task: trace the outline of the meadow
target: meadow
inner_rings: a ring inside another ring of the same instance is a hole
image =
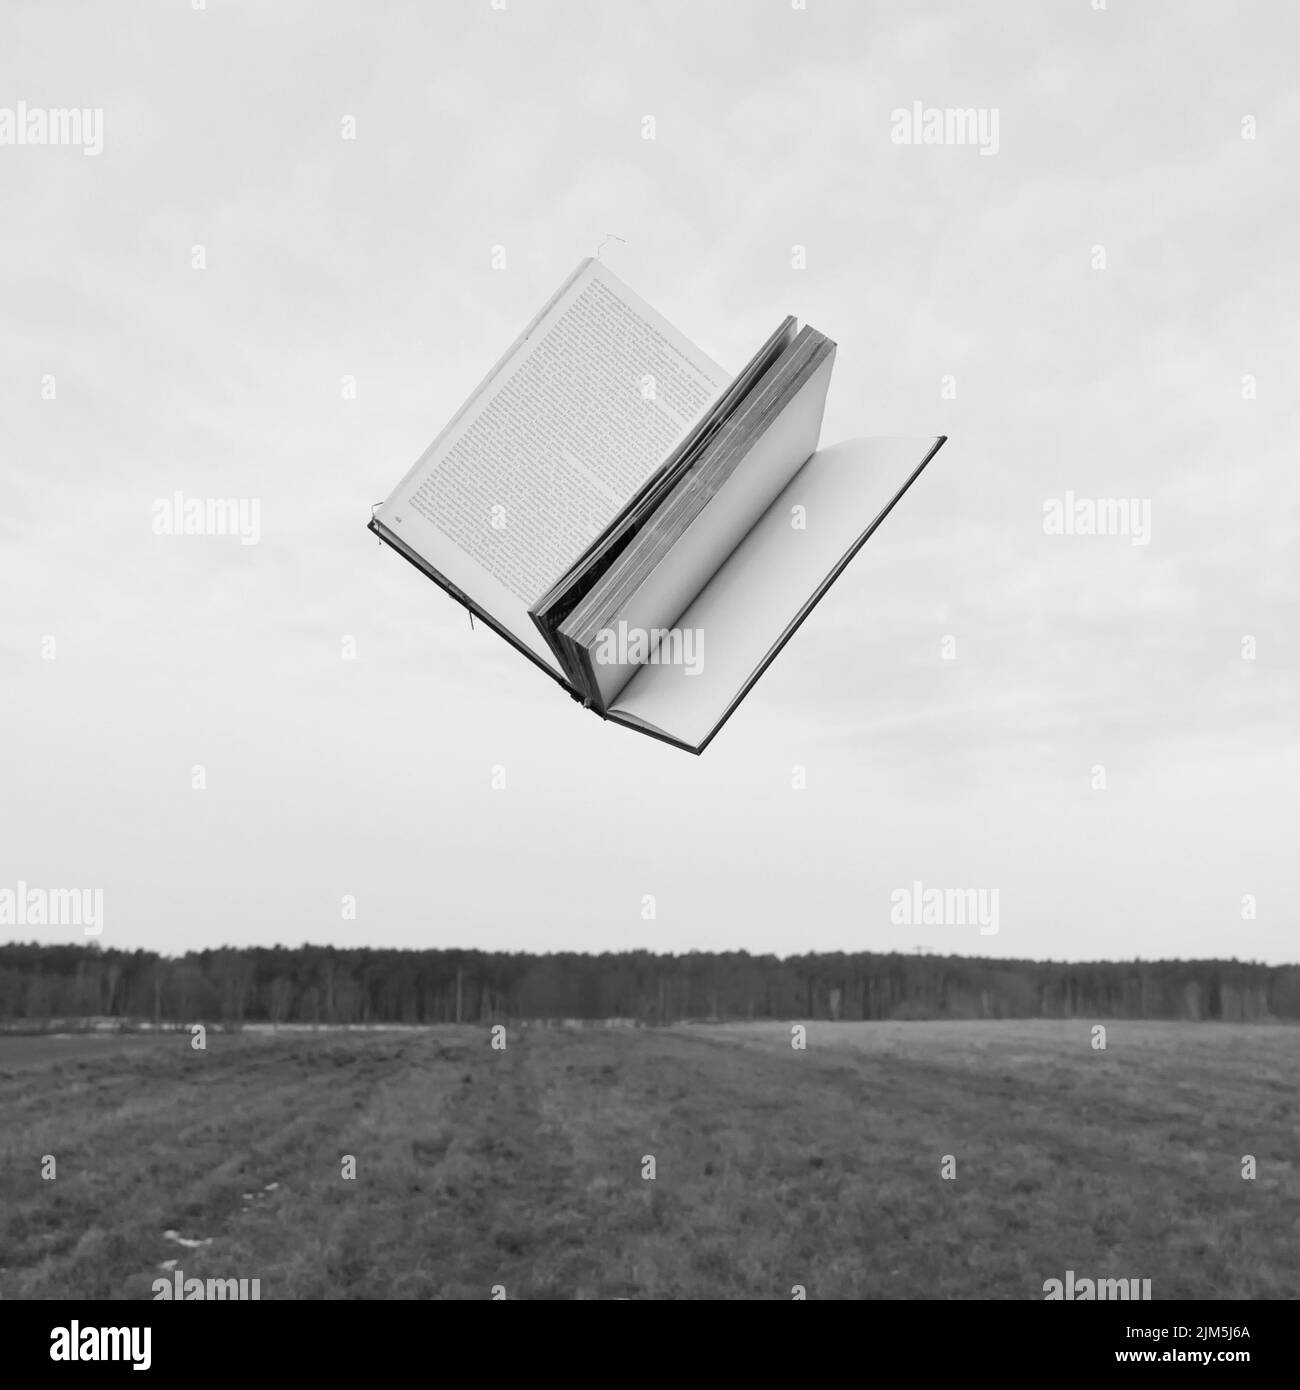
[[[791,1298],[799,1285],[809,1298],[1042,1299],[1044,1281],[1066,1276],[1151,1279],[1153,1299],[1300,1297],[1300,1027],[1262,1024],[1106,1022],[1105,1050],[1096,1049],[1088,1022],[1022,1021],[808,1024],[805,1049],[792,1048],[791,1024],[766,1023],[631,1028],[507,1026],[504,1050],[493,1050],[488,1026],[442,1026],[412,1031],[208,1032],[205,1051],[192,1049],[189,1034],[0,1038],[0,1298],[146,1298],[175,1263],[187,1277],[260,1279],[261,1298],[489,1298],[498,1286],[508,1299]]]

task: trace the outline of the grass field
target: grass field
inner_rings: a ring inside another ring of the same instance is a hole
[[[0,1296],[148,1298],[164,1261],[177,1260],[186,1277],[260,1278],[262,1298],[486,1298],[501,1284],[508,1298],[781,1298],[802,1284],[810,1298],[1041,1298],[1046,1278],[1150,1278],[1153,1299],[1300,1297],[1300,1028],[1111,1021],[1105,1051],[1093,1050],[1087,1023],[1037,1022],[810,1024],[806,1051],[792,1050],[789,1025],[759,1024],[643,1029],[509,1029],[506,1051],[492,1051],[486,1028],[450,1027],[415,1033],[208,1034],[206,1051],[191,1050],[188,1035],[51,1039],[0,1037]],[[340,1177],[345,1154],[356,1156],[356,1180]],[[45,1154],[56,1157],[56,1178],[40,1178]],[[1255,1155],[1258,1177],[1242,1179],[1245,1154]],[[955,1158],[956,1178],[941,1178],[944,1155]],[[211,1243],[188,1249],[162,1233]],[[655,1178],[642,1178],[644,1156],[655,1158]]]

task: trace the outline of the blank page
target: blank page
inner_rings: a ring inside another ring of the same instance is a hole
[[[817,451],[798,472],[678,621],[677,628],[697,634],[692,652],[698,671],[685,664],[644,665],[627,683],[612,712],[630,714],[695,749],[704,744],[757,677],[769,657],[914,478],[937,447],[937,440],[879,438],[848,441]],[[806,530],[792,526],[796,506],[805,509]]]
[[[833,350],[785,407],[757,438],[739,441],[746,454],[739,465],[637,588],[614,620],[630,630],[650,632],[669,627],[706,586],[708,581],[816,449],[833,363]],[[593,656],[593,670],[607,709],[638,671],[638,666],[601,662]]]

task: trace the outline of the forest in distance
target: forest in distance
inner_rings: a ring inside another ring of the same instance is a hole
[[[1144,960],[1071,963],[897,953],[820,953],[782,958],[738,952],[556,954],[494,953],[470,949],[408,950],[313,945],[208,949],[175,957],[87,945],[0,944],[0,1022],[10,1027],[43,1020],[112,1019],[175,1023],[424,1024],[532,1019],[629,1020],[650,1025],[695,1020],[865,1020],[1016,1018],[1110,1018],[1242,1021],[1300,1019],[1300,966],[1217,960]]]

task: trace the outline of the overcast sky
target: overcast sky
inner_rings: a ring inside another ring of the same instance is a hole
[[[104,945],[178,952],[226,943],[320,943],[545,950],[936,950],[1012,957],[1299,957],[1300,482],[1295,391],[1300,355],[1297,16],[1291,4],[1025,2],[872,5],[846,0],[571,4],[542,0],[368,6],[175,0],[140,6],[10,4],[0,56],[0,106],[102,108],[103,149],[0,144],[0,787],[0,884],[104,888]],[[949,442],[700,758],[597,720],[364,529],[371,513],[553,290],[607,236],[609,266],[712,357],[736,371],[787,312],[839,342],[822,437],[949,434]],[[153,503],[175,493],[259,500],[259,539],[153,534]],[[891,893],[914,884],[999,891],[999,929],[891,923]],[[1044,503],[1067,496],[1148,501],[1150,539],[1045,534]],[[896,144],[891,112],[917,104],[997,112],[997,146]],[[81,940],[76,928],[0,928],[0,939]]]

